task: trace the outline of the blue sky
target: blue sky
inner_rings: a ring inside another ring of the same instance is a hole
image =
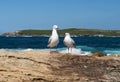
[[[112,30],[110,29],[116,30],[120,30],[120,0],[0,0],[0,33],[16,31],[16,30],[29,29],[52,29],[52,27],[55,23],[56,24],[58,25],[60,29],[69,28],[79,28],[98,29],[105,29]]]

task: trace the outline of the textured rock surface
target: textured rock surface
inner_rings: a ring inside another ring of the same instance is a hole
[[[15,52],[10,52],[0,50],[0,82],[119,82],[120,80],[120,57],[101,57],[83,56],[74,55],[64,54],[60,54],[53,53],[51,56],[48,52],[42,51],[33,51]]]

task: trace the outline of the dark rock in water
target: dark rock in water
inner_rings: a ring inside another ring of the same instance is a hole
[[[97,52],[92,55],[93,56],[101,57],[104,56],[108,56],[106,54],[99,52]]]

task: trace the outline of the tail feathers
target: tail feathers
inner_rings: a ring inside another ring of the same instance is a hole
[[[76,46],[77,45],[73,44],[73,47],[76,48]]]
[[[74,47],[73,48],[79,49],[78,48],[75,44]]]

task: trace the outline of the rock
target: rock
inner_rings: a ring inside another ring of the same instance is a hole
[[[92,55],[93,56],[100,57],[104,56],[108,56],[106,54],[99,52],[97,52]]]
[[[120,58],[118,57],[98,57],[88,56],[70,55],[65,55],[60,53],[56,54],[55,53],[51,55],[50,54],[49,52],[41,51],[33,51],[15,52],[0,51],[0,82],[119,82],[120,80]],[[5,56],[6,55],[8,56]]]

